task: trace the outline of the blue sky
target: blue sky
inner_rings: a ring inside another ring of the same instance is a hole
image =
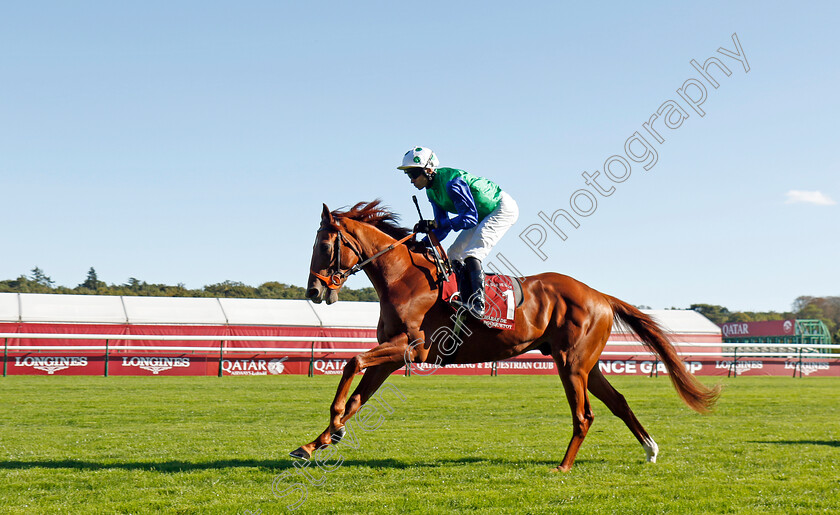
[[[269,280],[304,285],[322,201],[333,209],[378,197],[402,215],[407,227],[417,221],[407,178],[395,169],[405,151],[417,144],[434,148],[442,163],[494,179],[520,203],[520,220],[496,248],[524,274],[559,271],[634,304],[663,308],[701,302],[748,310],[786,310],[798,295],[840,295],[839,179],[836,157],[839,72],[836,3],[718,2],[688,3],[426,2],[287,3],[283,2],[201,3],[30,2],[4,6],[0,22],[0,189],[4,197],[0,279],[14,278],[39,266],[60,285],[76,286],[92,265],[106,283],[124,283],[130,278],[192,287],[230,280],[256,285]],[[625,182],[598,181],[616,187],[576,229],[565,225],[566,242],[549,231],[541,260],[519,235],[556,209],[570,209],[570,196],[586,185],[581,173],[602,171],[606,158],[624,152],[624,143],[666,100],[681,100],[676,90],[699,74],[688,62],[717,56],[732,72],[729,78],[713,71],[721,87],[707,87],[703,118],[692,110],[678,129],[663,129],[657,164],[648,171],[635,162]],[[736,32],[751,70],[716,50],[735,49],[731,34]],[[363,276],[349,282],[355,288],[370,285]]]

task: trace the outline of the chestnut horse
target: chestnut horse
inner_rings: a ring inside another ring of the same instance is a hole
[[[661,327],[648,316],[623,301],[597,291],[570,277],[555,273],[547,273],[521,278],[524,301],[515,311],[515,328],[511,330],[492,329],[468,316],[460,337],[449,331],[448,342],[458,339],[456,351],[439,343],[442,328],[452,329],[454,310],[441,299],[436,266],[427,248],[410,238],[413,233],[396,225],[397,217],[375,202],[357,204],[349,210],[332,212],[324,205],[311,260],[307,297],[316,303],[337,301],[337,292],[348,275],[362,269],[371,281],[380,299],[380,316],[377,328],[377,346],[350,359],[345,366],[330,412],[329,427],[314,440],[290,453],[292,457],[309,459],[315,450],[339,442],[345,433],[345,425],[393,372],[410,363],[473,363],[501,361],[534,349],[550,354],[556,364],[572,413],[573,428],[572,437],[562,461],[555,470],[568,472],[594,418],[588,397],[587,389],[624,422],[645,450],[647,461],[655,462],[659,447],[638,421],[622,395],[608,382],[597,365],[615,319],[627,325],[666,366],[673,385],[684,402],[697,412],[705,412],[713,406],[719,394],[719,387],[710,390],[698,382],[686,369]],[[347,398],[354,376],[364,370],[364,374],[356,390]]]

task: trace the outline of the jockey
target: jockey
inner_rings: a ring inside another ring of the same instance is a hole
[[[481,319],[484,314],[484,276],[481,263],[490,253],[492,248],[518,219],[518,207],[514,199],[493,182],[459,169],[440,167],[438,159],[431,149],[415,146],[405,154],[399,169],[404,171],[417,189],[425,189],[434,211],[434,220],[421,220],[414,228],[414,232],[433,233],[441,241],[453,230],[461,232],[447,251],[457,272],[460,268],[466,269],[464,284],[461,284],[461,299],[467,299],[466,306],[474,317]]]

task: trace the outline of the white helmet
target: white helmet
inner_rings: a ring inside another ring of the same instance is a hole
[[[439,163],[438,159],[432,150],[427,148],[418,146],[413,148],[404,154],[402,165],[396,168],[403,170],[411,168],[428,168],[435,169],[439,167]]]

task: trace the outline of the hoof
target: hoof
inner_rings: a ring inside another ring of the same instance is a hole
[[[305,450],[301,447],[289,453],[290,457],[309,461],[311,457],[310,453]]]
[[[655,463],[658,455],[659,450],[658,446],[652,438],[648,438],[643,442],[643,447],[646,453],[646,461],[649,463]]]
[[[334,444],[338,444],[342,439],[346,433],[346,430],[344,426],[342,426],[331,433],[331,442]]]
[[[568,473],[571,469],[571,467],[565,468],[561,466],[557,466],[557,467],[552,468],[548,471],[554,473]]]

